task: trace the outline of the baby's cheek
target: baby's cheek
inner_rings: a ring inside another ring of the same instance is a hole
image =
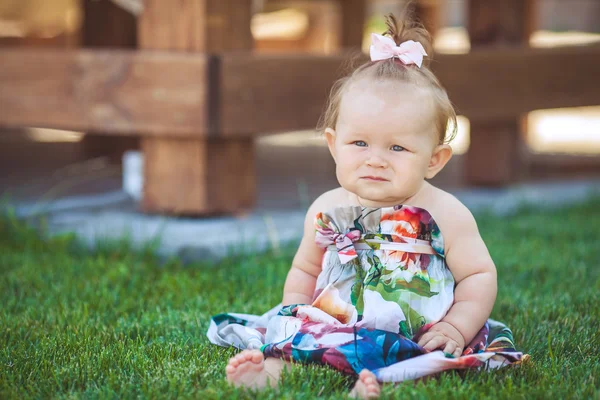
[[[342,166],[339,162],[336,166],[336,176],[339,183],[341,185],[345,187],[347,183],[347,175],[346,170],[343,165]]]

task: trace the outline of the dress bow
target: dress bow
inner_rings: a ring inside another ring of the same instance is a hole
[[[331,245],[335,245],[341,263],[345,264],[358,256],[354,244],[357,241],[361,238],[361,232],[357,229],[352,229],[345,233],[336,232],[331,225],[330,221],[326,215],[319,214],[315,223],[316,231],[315,241],[320,247],[325,248]]]

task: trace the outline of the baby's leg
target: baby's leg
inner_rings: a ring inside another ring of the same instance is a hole
[[[261,389],[267,387],[276,387],[283,369],[292,365],[288,362],[277,358],[268,358],[265,360],[263,353],[258,350],[245,350],[230,359],[226,369],[227,380],[237,387],[245,387],[253,389]]]
[[[380,394],[380,385],[377,381],[375,376],[370,370],[365,369],[360,372],[359,377],[354,387],[350,393],[350,397],[355,398],[363,399],[378,398]]]

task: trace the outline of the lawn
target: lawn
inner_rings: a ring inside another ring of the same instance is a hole
[[[152,248],[135,252],[125,243],[109,243],[91,254],[67,235],[44,241],[33,230],[10,218],[0,219],[0,399],[45,398],[254,398],[256,394],[231,388],[224,381],[224,366],[235,351],[210,345],[205,336],[210,316],[225,311],[261,313],[279,302],[284,280],[294,249],[247,256],[233,256],[217,264],[203,263],[183,265],[176,260],[160,261],[152,255]],[[600,198],[559,210],[539,212],[525,209],[510,217],[477,216],[481,231],[499,270],[499,296],[492,316],[512,326],[518,348],[531,355],[531,361],[520,367],[491,372],[447,373],[437,379],[383,388],[383,398],[599,398],[600,364],[598,360],[600,345]],[[341,398],[353,381],[327,368],[297,367],[285,377],[279,392],[267,391],[259,398]]]

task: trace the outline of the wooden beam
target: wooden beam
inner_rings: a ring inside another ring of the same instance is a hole
[[[96,0],[94,1],[82,1],[83,15],[83,21],[81,31],[83,48],[135,48],[137,44],[137,22],[135,16],[124,9],[111,0]],[[125,151],[139,148],[139,137],[134,135],[128,136],[107,136],[105,132],[97,131],[88,131],[83,138],[82,145],[85,156],[89,158],[108,157],[111,162],[121,163],[122,156]]]
[[[360,50],[362,46],[364,27],[366,22],[367,8],[367,0],[338,0],[341,8],[342,25],[341,44],[342,48]]]
[[[151,0],[144,0],[144,11],[139,20],[139,42],[141,49],[172,50],[191,52],[220,53],[224,51],[243,50],[250,50],[253,46],[253,40],[250,29],[251,11],[251,0],[181,0],[177,1]]]
[[[137,28],[135,16],[116,4],[111,0],[81,1],[83,10],[82,39],[83,47],[95,47],[104,48],[108,47],[131,48],[135,48],[137,44]]]
[[[148,212],[203,215],[209,214],[239,212],[252,206],[255,197],[254,148],[251,138],[232,138],[227,141],[203,136],[205,126],[199,125],[196,138],[177,139],[166,137],[146,137],[141,140],[145,157],[143,209]],[[181,0],[177,1],[145,0],[144,11],[139,20],[139,39],[141,48],[194,52],[215,53],[231,50],[251,50],[253,41],[250,30],[251,0]],[[204,85],[202,93],[204,103],[210,105],[216,103],[218,93],[208,88],[217,80],[213,74],[197,76]],[[215,110],[210,106],[196,111],[202,113],[206,122]],[[219,125],[211,124],[211,130],[220,135]],[[246,131],[247,137],[252,135]]]
[[[516,113],[509,117],[502,119],[472,120],[470,146],[465,158],[465,172],[467,182],[474,185],[502,185],[527,176],[524,166],[521,153],[525,152],[525,145],[523,139],[523,115]],[[468,0],[468,29],[472,49],[507,46],[528,48],[529,38],[534,26],[534,0],[505,0],[501,2],[494,0]],[[510,85],[515,92],[508,97],[498,99],[500,107],[504,107],[520,97],[527,97],[528,92],[520,92],[520,86]],[[526,71],[543,73],[532,64],[510,72],[517,74]],[[477,97],[496,95],[485,86]],[[536,93],[545,93],[543,89]]]
[[[537,109],[572,107],[600,104],[600,81],[593,78],[600,69],[600,46],[545,49],[515,49],[481,50],[463,55],[438,55],[433,62],[433,70],[446,88],[459,113],[470,118],[471,122],[510,119],[515,119],[518,115]],[[324,106],[327,95],[333,82],[347,71],[348,60],[342,56],[270,55],[226,54],[221,59],[220,96],[220,121],[225,135],[242,135],[246,132],[272,132],[295,129],[309,129],[315,126]],[[356,63],[367,60],[363,58]]]
[[[535,179],[546,178],[568,177],[572,178],[581,177],[598,176],[598,171],[600,171],[600,157],[596,155],[560,154],[552,153],[535,153],[527,155],[526,159],[530,170],[530,177]]]
[[[468,29],[472,48],[511,46],[528,46],[528,41],[536,26],[536,20],[537,0],[468,0]]]
[[[309,129],[315,127],[322,111],[329,91],[335,80],[341,76],[340,70],[344,57],[294,55],[272,55],[225,54],[221,60],[219,116],[223,134],[237,136],[249,131],[254,132],[273,132],[297,129]]]
[[[569,107],[600,104],[600,81],[594,79],[600,69],[600,46],[591,46],[569,47],[545,49],[512,48],[479,50],[465,55],[450,55],[438,56],[433,66],[434,71],[448,91],[460,114],[466,115],[473,121],[501,120],[538,109]]]
[[[33,126],[79,130],[99,130],[112,134],[135,134],[146,136],[186,137],[247,136],[314,127],[324,105],[328,91],[335,79],[347,72],[348,59],[341,55],[334,56],[231,53],[210,57],[200,54],[170,53],[149,51],[83,50],[78,51],[1,49],[0,57],[0,126]],[[600,45],[544,49],[507,48],[492,50],[477,50],[465,55],[438,55],[433,62],[433,68],[447,90],[459,113],[475,121],[504,120],[537,109],[586,106],[600,104],[600,81],[594,78],[600,70]],[[219,99],[209,109],[207,102],[208,90]]]
[[[442,8],[441,0],[417,0],[414,4],[416,16],[418,17],[418,19],[424,26],[431,35],[433,39],[434,38],[439,29],[441,22]]]
[[[0,126],[32,126],[87,131],[99,131],[117,134],[131,134],[171,136],[205,135],[208,130],[206,95],[206,78],[208,74],[208,57],[201,55],[191,57],[181,54],[142,52],[119,50],[47,50],[1,49],[0,57]]]

